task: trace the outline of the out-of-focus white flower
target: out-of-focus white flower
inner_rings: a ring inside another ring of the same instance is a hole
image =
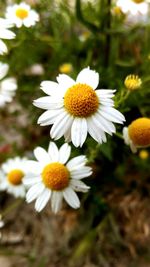
[[[44,74],[44,69],[42,65],[37,63],[38,64],[35,64],[25,70],[25,74],[28,75],[39,76]]]
[[[117,6],[119,6],[121,8],[122,12],[126,14],[126,22],[128,25],[133,24],[142,23],[146,23],[148,19],[148,5],[147,1],[145,1],[137,3],[131,0],[118,0],[117,2]]]
[[[25,195],[25,187],[22,181],[23,178],[28,172],[26,164],[27,160],[26,158],[25,158],[16,157],[12,159],[8,159],[5,163],[2,164],[0,172],[0,190],[2,191],[6,191],[16,197],[24,197]]]
[[[9,21],[13,23],[19,28],[24,25],[24,26],[28,27],[33,26],[39,21],[39,16],[37,12],[31,9],[31,7],[27,4],[23,2],[22,3],[13,5],[12,6],[8,6],[6,10],[6,17]]]
[[[106,142],[106,137],[105,132],[111,135],[116,131],[113,122],[122,124],[125,120],[124,116],[119,111],[114,108],[114,102],[112,99],[116,90],[102,89],[94,90],[97,88],[99,81],[99,74],[88,67],[82,70],[78,75],[76,81],[75,81],[66,74],[61,74],[56,78],[58,83],[51,81],[43,81],[41,84],[41,88],[48,96],[40,98],[34,101],[34,105],[43,109],[48,109],[38,118],[38,123],[42,126],[53,124],[50,133],[51,137],[56,140],[60,138],[64,135],[66,143],[72,141],[75,147],[82,146],[86,139],[88,133],[99,143]]]
[[[51,207],[53,212],[58,212],[61,208],[62,202],[63,197],[69,205],[73,208],[79,208],[80,202],[77,195],[74,191],[87,192],[89,188],[80,180],[91,175],[92,173],[91,167],[85,166],[86,162],[86,157],[82,155],[71,159],[72,160],[68,161],[69,157],[70,157],[71,147],[66,143],[61,146],[59,150],[54,142],[50,142],[47,153],[42,147],[38,147],[34,150],[34,154],[37,160],[38,161],[28,161],[28,166],[31,170],[32,173],[25,176],[23,180],[24,184],[30,188],[27,193],[26,198],[27,202],[29,203],[36,199],[35,205],[35,209],[39,212],[44,208],[51,198]]]
[[[144,118],[139,118],[133,121],[132,122],[128,127],[124,127],[123,130],[123,135],[125,143],[125,144],[129,145],[133,153],[135,153],[137,152],[137,148],[141,147],[145,147],[150,146],[150,119],[148,118],[142,117]]]
[[[1,39],[9,39],[7,40],[15,38],[15,33],[14,33],[10,30],[8,29],[12,27],[12,23],[11,25],[6,19],[0,18],[0,55],[1,55],[8,52],[7,46],[5,44]]]
[[[11,77],[11,78],[3,78],[7,75],[9,67],[8,64],[3,64],[5,63],[0,62],[0,107],[2,107],[7,103],[11,102],[17,88],[17,86],[16,79]]]

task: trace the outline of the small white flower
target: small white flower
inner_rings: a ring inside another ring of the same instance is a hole
[[[41,88],[48,96],[40,98],[34,101],[34,105],[40,108],[48,110],[39,117],[38,122],[41,126],[54,124],[53,125],[50,132],[51,137],[56,140],[60,138],[64,135],[66,143],[72,141],[75,147],[82,146],[86,139],[88,133],[99,143],[106,142],[106,137],[105,132],[111,135],[116,131],[115,127],[113,122],[122,124],[125,120],[124,116],[118,111],[114,107],[114,101],[111,99],[114,95],[115,90],[103,89],[95,90],[98,85],[99,81],[99,74],[88,67],[82,70],[78,75],[76,81],[75,81],[66,74],[61,74],[56,78],[58,82],[46,81],[41,82]]]
[[[0,172],[0,190],[2,191],[6,191],[16,197],[25,197],[25,187],[22,181],[23,178],[28,172],[26,164],[27,160],[26,158],[14,157],[16,158],[9,159],[4,163],[2,164]]]
[[[3,78],[7,75],[9,67],[8,64],[3,64],[5,63],[0,62],[0,107],[3,107],[8,101],[8,103],[11,102],[17,88],[16,79],[11,77],[11,78]]]
[[[15,38],[15,34],[10,30],[8,29],[13,26],[5,19],[0,18],[0,55],[1,55],[8,52],[7,46],[5,44],[1,39],[9,39],[7,40]]]
[[[79,208],[80,202],[78,197],[75,191],[87,192],[89,188],[80,180],[91,175],[92,173],[91,167],[85,166],[86,162],[86,157],[82,155],[74,158],[68,161],[71,151],[71,147],[66,143],[58,149],[55,143],[50,142],[47,153],[42,147],[38,147],[34,150],[34,154],[37,160],[38,161],[28,161],[28,166],[31,170],[32,173],[24,177],[23,181],[26,186],[30,187],[29,191],[27,192],[26,199],[28,203],[29,203],[36,199],[35,205],[35,209],[39,212],[46,206],[47,202],[51,199],[51,205],[52,211],[56,213],[60,210],[62,203],[63,197],[69,205],[73,208]]]
[[[132,122],[128,127],[124,127],[123,130],[123,137],[126,144],[129,145],[133,153],[136,153],[138,148],[142,147],[146,147],[150,146],[150,118],[145,117],[141,117],[133,121]]]
[[[24,26],[28,27],[33,26],[39,21],[39,16],[37,12],[31,9],[31,7],[27,4],[23,2],[19,4],[15,4],[12,6],[8,6],[6,12],[6,17],[9,21],[13,23],[19,28],[24,25]]]

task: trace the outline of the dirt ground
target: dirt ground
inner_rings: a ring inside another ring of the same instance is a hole
[[[65,206],[61,212],[55,215],[50,211],[49,204],[43,212],[39,214],[35,212],[33,204],[29,205],[21,201],[16,202],[12,210],[6,208],[12,205],[14,199],[2,193],[1,200],[6,212],[4,219],[5,224],[1,231],[0,260],[0,266],[3,267],[67,267],[65,266],[82,267],[150,267],[150,212],[149,197],[142,196],[136,191],[123,197],[121,191],[117,190],[107,197],[106,201],[111,204],[111,208],[112,212],[107,214],[105,218],[100,223],[95,234],[92,229],[84,231],[86,228],[86,221],[82,218],[80,211],[75,211]]]

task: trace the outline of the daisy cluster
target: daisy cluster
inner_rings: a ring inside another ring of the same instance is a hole
[[[38,13],[31,9],[29,5],[23,2],[24,3],[16,4],[7,7],[6,11],[5,18],[0,18],[0,55],[5,55],[3,54],[8,53],[8,49],[6,45],[3,40],[4,39],[8,40],[13,39],[15,38],[16,34],[11,30],[9,29],[15,26],[19,28],[24,25],[25,27],[29,27],[34,25],[39,21],[39,17]],[[7,73],[9,68],[9,66],[8,65],[1,62],[0,63],[0,80],[2,80],[0,83],[0,107],[3,107],[7,102],[11,102],[17,88],[17,86],[15,78],[11,78],[3,79]]]
[[[44,110],[38,119],[37,123],[41,126],[50,126],[50,138],[56,141],[62,138],[64,142],[59,149],[54,141],[50,141],[47,150],[41,147],[36,147],[33,152],[34,159],[16,157],[12,158],[3,163],[0,170],[0,191],[6,191],[16,197],[26,198],[27,204],[35,200],[35,210],[39,212],[44,209],[48,202],[51,202],[51,208],[54,213],[58,212],[62,208],[63,198],[72,208],[76,209],[80,207],[80,201],[76,192],[81,192],[86,193],[91,188],[81,180],[92,175],[92,168],[87,165],[88,160],[85,155],[81,155],[71,158],[71,149],[70,142],[75,148],[82,147],[85,143],[89,135],[92,138],[99,144],[106,143],[108,135],[111,136],[116,133],[116,124],[122,124],[126,121],[124,115],[116,109],[114,99],[116,90],[112,89],[99,89],[99,73],[87,67],[80,71],[75,80],[67,74],[73,72],[73,66],[67,63],[60,68],[61,73],[56,77],[56,81],[46,80],[41,82],[40,88],[46,95],[34,100],[33,105]],[[6,19],[1,19],[0,28],[0,39],[12,39],[16,36],[9,28],[15,26],[19,28],[23,26],[27,27],[34,26],[39,20],[39,15],[25,3],[21,3],[8,7],[6,11]],[[150,122],[148,118],[140,118],[123,129],[123,136],[126,144],[130,146],[132,151],[136,152],[138,147],[150,146]],[[0,106],[2,107],[7,103],[11,102],[17,88],[16,78],[6,76],[10,68],[7,64],[0,62]],[[129,75],[124,82],[128,92],[140,88],[142,83],[141,79],[137,76],[133,75]],[[2,40],[0,40],[0,54],[7,52],[7,48]]]
[[[41,146],[34,149],[34,155],[36,160],[32,160],[17,158],[11,159],[2,165],[1,170],[2,174],[1,189],[12,193],[16,197],[24,197],[27,190],[26,197],[26,201],[29,203],[35,200],[35,209],[39,212],[45,207],[49,200],[51,200],[51,208],[55,213],[59,211],[62,205],[62,198],[73,208],[79,208],[80,204],[76,191],[87,192],[90,188],[81,180],[93,174],[91,167],[86,166],[87,158],[83,155],[78,156],[70,159],[71,148],[68,143],[72,142],[75,147],[81,147],[86,140],[88,134],[100,144],[107,141],[106,134],[112,135],[116,130],[114,123],[122,124],[125,120],[124,116],[115,108],[113,98],[115,90],[107,89],[96,89],[99,83],[99,74],[88,67],[82,70],[78,75],[76,80],[74,80],[66,74],[61,74],[56,78],[58,82],[48,81],[41,82],[41,88],[48,96],[42,97],[34,101],[34,105],[47,110],[38,118],[38,123],[43,126],[48,125],[52,125],[50,132],[51,138],[57,140],[63,136],[65,137],[65,142],[59,149],[54,142],[50,142],[46,152]]]

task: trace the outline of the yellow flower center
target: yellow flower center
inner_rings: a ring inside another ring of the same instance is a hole
[[[16,16],[21,19],[24,19],[28,17],[28,12],[29,14],[28,10],[27,10],[23,8],[18,8],[16,11]]]
[[[133,91],[131,90],[135,90],[139,88],[140,88],[140,87],[142,83],[142,82],[138,75],[128,75],[125,80],[124,83],[127,89]]]
[[[131,0],[134,2],[138,4],[144,2],[146,0]]]
[[[14,169],[12,170],[8,173],[7,178],[10,183],[14,185],[18,185],[21,184],[22,180],[22,179],[24,176],[24,174],[22,170],[18,169]]]
[[[67,168],[62,164],[58,162],[53,162],[55,163],[51,163],[45,166],[42,172],[42,178],[44,183],[46,187],[50,188],[52,190],[62,190],[68,186],[69,182],[69,172]]]
[[[99,105],[99,101],[97,96],[94,90],[90,86],[86,84],[79,83],[74,85],[67,90],[65,95],[64,98],[64,105],[67,111],[72,115],[78,117],[87,117],[93,114],[97,111]]]
[[[148,118],[141,118],[137,119],[130,124],[128,128],[129,134],[130,137],[133,143],[137,146],[146,146],[150,145],[150,119]]]

